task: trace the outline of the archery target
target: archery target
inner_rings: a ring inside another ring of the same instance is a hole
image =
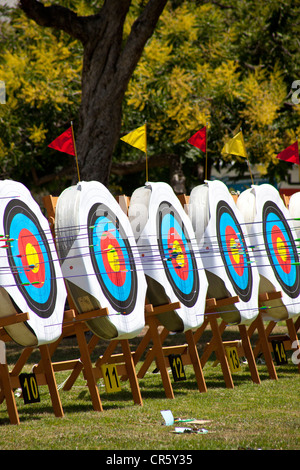
[[[253,320],[258,315],[258,302],[257,298],[259,279],[257,270],[250,257],[247,241],[243,229],[243,219],[234,202],[226,186],[221,181],[210,181],[193,189],[190,196],[189,205],[189,213],[195,232],[202,260],[209,283],[208,296],[219,299],[238,295],[239,303],[218,309],[220,316],[229,323],[245,323]]]
[[[144,325],[144,310],[146,290],[146,283],[139,259],[138,252],[128,219],[113,196],[100,182],[82,182],[65,190],[58,199],[56,208],[55,227],[57,244],[63,273],[71,296],[79,313],[91,311],[107,307],[109,311],[108,317],[98,317],[87,322],[90,329],[97,335],[106,339],[117,338],[121,339],[133,337],[140,332]]]
[[[1,232],[0,241],[2,250],[0,274],[1,292],[1,313],[4,317],[7,313],[28,312],[30,320],[23,324],[10,326],[6,328],[9,335],[18,343],[25,346],[47,343],[54,341],[60,337],[66,297],[66,291],[56,251],[48,223],[27,189],[19,183],[8,181],[2,181],[0,185],[1,217]]]
[[[188,217],[170,186],[165,183],[147,183],[145,187],[139,188],[132,194],[129,209],[129,217],[137,243],[148,285],[147,296],[149,301],[155,306],[180,301],[181,309],[159,315],[160,322],[170,331],[182,331],[195,328],[202,324],[206,298],[207,282],[201,261],[197,253],[197,247],[195,241],[195,235]]]
[[[299,259],[295,243],[295,230],[288,220],[290,216],[277,190],[271,185],[264,184],[260,186],[255,186],[241,194],[238,200],[238,206],[246,213],[248,207],[251,213],[248,217],[249,234],[253,242],[254,248],[253,252],[256,258],[258,267],[261,277],[261,281],[260,292],[282,291],[282,299],[272,304],[267,303],[271,307],[264,313],[264,318],[277,320],[285,319],[289,316],[299,315],[300,274]]]

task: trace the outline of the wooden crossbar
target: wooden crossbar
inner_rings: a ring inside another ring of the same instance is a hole
[[[54,365],[54,368],[59,367],[59,368],[66,367],[66,370],[71,370],[71,373],[63,388],[65,390],[70,390],[81,372],[82,371],[89,387],[92,398],[93,405],[95,410],[103,411],[98,390],[96,384],[98,373],[94,373],[97,366],[93,367],[90,358],[91,354],[101,339],[94,334],[87,345],[83,331],[84,325],[87,331],[88,329],[83,322],[89,319],[90,312],[81,314],[75,313],[76,317],[76,321],[80,320],[80,324],[69,325],[69,331],[64,334],[69,334],[75,328],[81,356],[77,361],[64,364]],[[104,357],[109,357],[120,343],[123,353],[124,367],[130,383],[134,403],[142,406],[143,403],[137,378],[128,340],[115,340],[111,340]],[[47,196],[43,198],[44,206],[47,212],[50,226],[55,240],[54,224],[55,222],[55,211],[58,198],[51,196]],[[122,209],[127,211],[127,200],[121,197],[119,202]],[[93,312],[97,316],[108,315],[108,311],[100,313],[102,309]],[[76,312],[76,308],[69,295],[68,300],[74,312]],[[67,330],[65,324],[65,332]]]
[[[34,348],[25,348],[21,354],[12,372],[10,372],[6,361],[0,365],[0,402],[1,404],[5,399],[10,422],[12,424],[20,425],[20,421],[16,404],[14,393],[14,389],[19,388],[20,387],[19,376],[24,364],[24,357],[28,358]],[[53,368],[51,362],[48,346],[46,345],[40,345],[38,347],[41,357],[41,362],[43,365],[43,375],[37,378],[38,385],[47,385],[52,403],[54,413],[56,417],[63,417],[64,413],[58,391]],[[29,315],[26,311],[25,313],[18,313],[14,315],[0,318],[0,322],[1,340],[5,339],[6,343],[12,339],[6,334],[2,334],[3,327],[17,323],[26,321],[29,319]]]
[[[220,299],[208,299],[203,324],[195,331],[194,336],[196,343],[198,341],[209,326],[212,332],[212,337],[209,343],[205,347],[200,359],[203,368],[213,352],[215,352],[217,359],[221,366],[225,383],[227,388],[234,388],[234,384],[231,372],[226,353],[225,347],[228,346],[222,339],[222,335],[228,325],[224,320],[220,321],[220,317],[218,313],[214,313],[215,309],[221,306],[233,304],[239,301],[239,297],[237,296]],[[245,325],[238,325],[241,347],[238,348],[238,353],[246,357],[248,364],[252,380],[255,384],[260,384],[260,380],[252,349],[246,329]]]
[[[133,355],[134,365],[140,361],[143,354],[147,351],[146,356],[137,374],[138,378],[142,378],[154,360],[160,373],[166,397],[171,399],[175,398],[173,389],[168,371],[169,363],[165,355],[175,354],[179,351],[183,352],[184,365],[192,365],[193,367],[199,392],[206,392],[207,389],[199,357],[193,335],[191,330],[185,332],[185,336],[187,344],[169,347],[166,349],[163,345],[164,341],[170,333],[158,320],[157,316],[167,312],[175,310],[181,307],[180,302],[175,302],[168,304],[162,305],[148,309],[145,314],[145,321],[148,329]],[[148,346],[152,341],[152,347],[147,352]]]

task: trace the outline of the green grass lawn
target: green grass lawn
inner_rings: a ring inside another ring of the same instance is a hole
[[[200,393],[197,388],[192,367],[185,366],[186,381],[174,383],[171,374],[171,379],[175,396],[174,400],[166,398],[159,373],[153,373],[154,365],[139,382],[144,406],[134,405],[128,381],[122,383],[122,391],[115,393],[106,393],[102,379],[98,383],[104,412],[97,412],[93,410],[88,388],[81,374],[70,391],[63,391],[61,386],[70,373],[66,372],[55,373],[64,412],[64,418],[55,418],[46,386],[39,387],[41,401],[35,404],[25,405],[21,396],[16,398],[21,425],[17,426],[10,425],[5,403],[0,405],[0,450],[182,450],[187,451],[205,449],[209,450],[270,449],[300,450],[300,375],[297,368],[289,358],[288,365],[276,366],[278,381],[270,380],[265,365],[257,365],[262,384],[256,385],[251,381],[248,366],[242,363],[242,370],[234,375],[234,389],[226,389],[220,365],[214,366],[213,359],[204,367],[204,375],[208,389],[207,393]],[[203,426],[208,432],[204,434],[174,434],[175,426],[164,426],[161,410],[171,409],[174,417],[202,419],[211,421]],[[65,339],[60,349],[58,360],[79,356],[74,339]],[[8,363],[14,364],[18,354],[18,347],[14,345],[7,345]],[[39,359],[38,351],[31,356],[26,366],[27,372]],[[101,352],[95,350],[95,357]]]

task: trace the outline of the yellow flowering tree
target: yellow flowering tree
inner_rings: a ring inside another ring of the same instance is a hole
[[[291,0],[268,2],[231,2],[226,0],[222,2],[207,3],[182,1],[170,2],[164,10],[154,34],[146,47],[127,90],[127,106],[123,118],[123,129],[126,131],[147,120],[148,131],[149,163],[152,155],[164,155],[169,154],[179,161],[185,175],[187,192],[192,185],[203,181],[205,154],[187,144],[188,138],[203,126],[207,126],[208,136],[207,142],[209,167],[235,169],[241,176],[249,170],[244,159],[220,154],[226,138],[233,136],[235,130],[242,127],[248,155],[251,162],[256,163],[261,175],[282,178],[286,172],[287,165],[275,157],[285,146],[290,144],[300,126],[299,115],[299,106],[293,106],[288,95],[292,81],[297,78],[297,68],[300,64],[300,56],[296,38],[298,9]],[[151,178],[167,177],[167,169],[150,171]],[[125,153],[119,145],[118,158],[128,158],[129,153],[138,158],[137,151]]]
[[[60,133],[64,126],[68,126],[79,104],[80,94],[80,71],[81,67],[80,52],[77,44],[61,33],[55,33],[55,38],[53,31],[40,28],[23,14],[19,10],[11,9],[8,16],[0,22],[1,33],[0,78],[5,84],[6,100],[0,107],[0,175],[1,179],[10,177],[22,182],[31,188],[35,187],[41,189],[45,183],[51,181],[55,176],[56,182],[53,189],[58,186],[58,176],[61,181],[60,189],[65,183],[62,169],[70,167],[70,160],[62,160],[62,156],[46,147],[54,137]],[[55,41],[57,47],[52,47]]]

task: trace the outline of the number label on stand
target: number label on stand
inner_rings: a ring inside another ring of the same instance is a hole
[[[229,364],[230,369],[232,373],[237,372],[241,370],[239,358],[237,350],[237,348],[233,346],[234,347],[226,347],[226,353]]]
[[[117,371],[117,368],[115,364],[106,364],[101,366],[103,378],[104,380],[106,391],[108,393],[112,393],[117,392],[121,390],[120,382]]]
[[[171,369],[172,370],[173,378],[175,382],[182,381],[186,380],[186,377],[182,360],[181,355],[178,355],[172,354],[168,356]]]
[[[276,362],[277,365],[287,364],[287,357],[284,345],[285,344],[281,341],[277,341],[273,340],[272,343],[272,344],[274,355]]]
[[[25,404],[40,402],[40,399],[38,387],[36,379],[35,374],[31,373],[30,374],[26,373],[23,373],[19,375],[19,377],[20,385],[22,390],[23,398]]]

